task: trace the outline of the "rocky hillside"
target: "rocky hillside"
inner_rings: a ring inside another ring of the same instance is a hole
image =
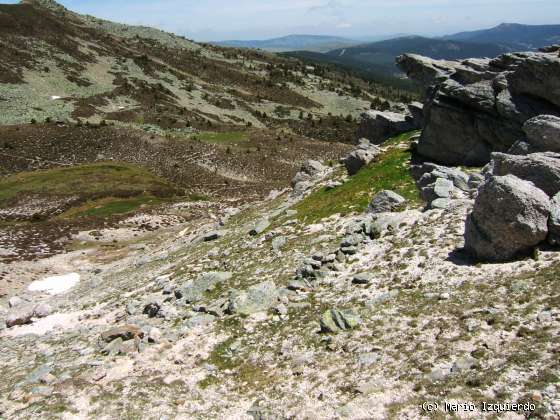
[[[223,125],[267,127],[293,119],[304,125],[299,116],[302,111],[317,118],[357,116],[368,107],[375,96],[368,83],[332,72],[327,75],[321,75],[297,61],[284,59],[268,53],[223,48],[197,44],[181,37],[150,28],[122,25],[74,13],[52,1],[27,0],[19,4],[0,6],[0,39],[4,57],[0,66],[0,124],[15,124],[49,120],[98,122],[104,119],[139,125],[151,124],[166,128],[184,129]]]
[[[506,54],[490,61],[437,62],[417,56],[405,56],[400,63],[428,86],[425,103],[391,107],[391,111],[369,111],[360,120],[345,118],[345,126],[364,137],[353,145],[321,141],[321,123],[335,137],[342,135],[341,120],[325,111],[340,101],[351,107],[365,99],[337,96],[324,102],[326,77],[302,72],[304,87],[291,80],[292,69],[277,75],[283,86],[266,82],[287,60],[198,45],[152,29],[126,27],[73,14],[51,1],[35,1],[0,8],[0,19],[12,28],[2,36],[10,39],[1,88],[19,92],[32,89],[72,86],[72,96],[52,100],[65,120],[1,126],[0,206],[0,418],[360,419],[379,418],[558,418],[560,414],[560,313],[557,280],[560,270],[560,118],[552,112],[558,105],[558,47],[539,53]],[[235,96],[235,109],[211,108],[197,96],[199,92]],[[301,116],[262,117],[267,103],[306,113]],[[106,108],[120,97],[136,103],[129,109]],[[21,105],[25,113],[51,111],[51,107]],[[194,89],[180,92],[175,84],[193,81]],[[104,79],[108,90],[84,93],[88,88],[101,86]],[[488,163],[484,168],[452,165]],[[316,137],[306,136],[304,127],[313,128]],[[8,118],[21,118],[9,106]],[[26,92],[21,98],[40,100]]]

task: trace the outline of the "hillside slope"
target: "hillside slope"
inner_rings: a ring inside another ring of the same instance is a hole
[[[181,37],[150,28],[122,25],[74,13],[49,0],[28,0],[18,5],[0,5],[0,40],[3,50],[3,59],[0,65],[0,124],[28,123],[32,121],[86,119],[93,122],[105,119],[140,125],[151,124],[166,128],[206,127],[211,124],[262,127],[291,118],[297,119],[302,110],[318,115],[357,115],[369,105],[368,85],[362,82],[364,95],[350,95],[349,79],[340,76],[318,77],[298,62],[255,51],[228,49],[194,43]],[[335,90],[347,91],[348,95],[343,101]]]

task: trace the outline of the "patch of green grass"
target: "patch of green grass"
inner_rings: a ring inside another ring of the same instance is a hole
[[[146,192],[164,196],[173,194],[175,190],[173,185],[140,166],[122,163],[97,163],[21,173],[10,176],[0,180],[0,206],[5,205],[19,196],[31,195],[44,196],[68,197],[73,196],[96,198],[109,197],[129,197],[142,194]]]
[[[232,131],[228,132],[203,132],[195,137],[204,143],[230,145],[234,145],[238,143],[243,143],[248,141],[247,133],[238,131]]]
[[[133,211],[144,205],[152,206],[160,204],[166,200],[150,195],[145,194],[135,197],[126,199],[112,198],[113,197],[85,202],[82,206],[69,210],[61,216],[65,218],[72,217],[107,217],[112,215],[125,214]]]
[[[299,219],[308,223],[312,223],[338,213],[345,215],[354,212],[364,212],[374,195],[383,190],[391,190],[403,196],[413,204],[421,204],[421,199],[415,182],[410,173],[409,167],[411,156],[410,149],[406,146],[409,142],[410,137],[417,132],[410,132],[390,139],[384,144],[391,146],[377,160],[361,170],[342,185],[332,190],[321,189],[307,197],[295,206]]]

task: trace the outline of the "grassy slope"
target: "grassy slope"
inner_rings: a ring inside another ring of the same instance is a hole
[[[77,209],[71,210],[68,214],[77,215],[104,216],[127,212],[143,204],[161,201],[153,196],[168,197],[173,196],[176,190],[173,185],[151,173],[146,169],[135,165],[120,163],[97,163],[92,164],[30,172],[25,172],[13,175],[0,180],[0,206],[6,206],[17,203],[19,199],[29,195],[44,197],[78,197],[80,202],[85,203]]]
[[[297,204],[295,208],[298,212],[298,217],[309,224],[338,213],[345,215],[354,212],[363,212],[375,194],[383,190],[392,190],[406,198],[413,204],[421,202],[417,187],[409,171],[409,165],[411,157],[411,152],[408,146],[410,137],[416,132],[410,132],[390,139],[384,144],[389,146],[386,152],[377,160],[361,170],[342,185],[332,190],[321,189],[313,193]]]

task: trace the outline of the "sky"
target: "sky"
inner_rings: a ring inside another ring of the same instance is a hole
[[[352,38],[361,38],[397,34],[442,35],[468,30],[489,28],[503,22],[531,24],[560,24],[560,0],[554,0],[117,0],[60,0],[59,3],[72,10],[119,22],[152,26],[179,34],[198,41],[213,41],[231,39],[262,39],[294,34],[334,35]],[[18,1],[0,0],[0,3],[14,3]]]

